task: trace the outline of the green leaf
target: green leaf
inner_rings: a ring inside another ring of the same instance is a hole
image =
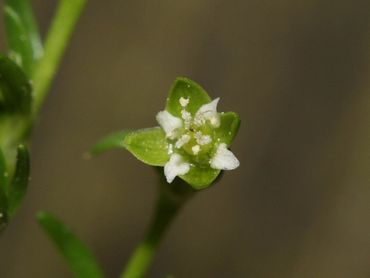
[[[0,55],[0,114],[4,112],[12,112],[29,113],[31,109],[31,87],[30,83],[28,79],[21,68],[9,58]]]
[[[28,76],[30,76],[32,69],[33,64],[32,49],[27,37],[27,32],[21,20],[16,12],[11,8],[6,6],[4,10],[5,14],[5,21],[7,33],[7,40],[10,50],[9,54],[13,61],[17,63],[26,72]]]
[[[166,109],[169,112],[173,115],[181,118],[181,112],[182,108],[178,100],[182,97],[186,99],[189,99],[189,103],[186,108],[193,116],[201,106],[211,101],[211,99],[204,89],[200,85],[193,81],[184,77],[177,77],[170,90],[169,95],[167,100]]]
[[[0,148],[0,231],[3,229],[7,222],[8,214],[8,202],[6,192],[6,190],[8,182],[8,173],[6,167],[6,163],[2,152]]]
[[[43,51],[42,44],[31,6],[28,0],[6,0],[4,11],[5,15],[5,24],[9,48],[10,48],[10,54],[19,65],[20,65],[30,77],[34,63],[42,56]]]
[[[29,180],[30,168],[30,160],[28,151],[25,145],[19,145],[18,148],[16,167],[14,175],[10,185],[8,189],[8,211],[10,216],[13,216],[15,212],[19,206],[27,190]]]
[[[136,158],[145,163],[154,166],[164,166],[169,159],[168,150],[168,144],[164,133],[162,129],[158,127],[142,129],[130,133],[126,136],[123,142],[124,147],[133,154]]]
[[[102,153],[112,149],[121,148],[125,148],[123,144],[124,139],[131,131],[127,130],[123,130],[109,135],[103,138],[90,149],[89,154],[92,156],[96,156],[101,154]]]
[[[186,174],[179,177],[182,179],[192,186],[194,189],[198,190],[206,188],[212,184],[220,173],[222,171],[210,168],[191,167],[190,171]]]
[[[220,116],[221,122],[220,127],[215,130],[215,134],[217,139],[220,139],[221,142],[226,143],[229,147],[238,132],[240,125],[240,119],[238,115],[236,113],[232,112],[227,112],[225,113],[221,113]]]
[[[9,173],[8,173],[5,159],[4,155],[1,149],[0,150],[0,187],[5,191],[3,192],[7,192],[8,184],[8,179]]]
[[[71,270],[77,278],[99,278],[104,276],[102,271],[89,249],[76,237],[72,231],[64,225],[61,221],[51,214],[44,212],[38,212],[37,218],[40,225],[57,248],[68,264]]]

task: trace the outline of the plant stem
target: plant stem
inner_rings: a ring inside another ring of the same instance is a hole
[[[44,101],[51,83],[53,80],[62,57],[75,25],[86,2],[86,0],[60,0],[57,10],[52,22],[46,39],[43,56],[37,64],[34,70],[32,78],[34,87],[33,118],[36,118]]]
[[[15,135],[12,142],[15,146],[8,147],[14,152],[14,148],[21,142],[28,141],[33,125],[39,114],[52,82],[53,81],[62,57],[78,19],[87,1],[88,0],[60,0],[47,35],[44,47],[44,52],[42,56],[34,66],[33,72],[31,78],[33,86],[33,95],[32,112],[31,116],[24,119],[16,119],[18,127],[13,126],[10,133]],[[7,147],[4,147],[6,152]]]
[[[128,262],[125,269],[121,275],[121,278],[135,278],[144,277],[152,261],[162,239],[165,233],[168,229],[171,223],[183,205],[194,192],[190,187],[190,186],[182,182],[171,184],[163,183],[160,192],[155,211],[154,216],[144,239],[136,248]]]

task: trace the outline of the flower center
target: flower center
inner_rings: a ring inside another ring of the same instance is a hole
[[[170,140],[171,148],[170,148],[172,152],[177,152],[187,156],[191,160],[194,162],[198,162],[202,160],[208,161],[209,154],[212,150],[214,146],[214,138],[213,134],[214,126],[214,122],[217,121],[217,114],[210,117],[205,117],[209,115],[208,111],[205,111],[192,117],[191,113],[186,109],[187,105],[189,104],[189,100],[181,97],[179,101],[182,108],[181,113],[181,117],[183,121],[183,128],[178,131],[178,135],[175,140]]]

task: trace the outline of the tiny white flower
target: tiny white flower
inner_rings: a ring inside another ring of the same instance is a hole
[[[123,141],[124,147],[146,164],[164,167],[164,174],[168,183],[172,183],[177,176],[197,190],[210,186],[215,180],[222,170],[231,170],[237,168],[240,163],[233,153],[227,148],[237,133],[240,123],[240,118],[236,113],[232,112],[225,114],[216,112],[219,98],[212,100],[206,92],[198,84],[186,78],[181,77],[176,79],[167,99],[166,109],[157,113],[156,119],[161,127],[140,130],[128,134]]]
[[[188,98],[184,98],[182,96],[179,100],[180,104],[182,107],[186,107],[189,103],[189,99]]]
[[[238,167],[240,164],[238,160],[235,156],[231,151],[227,149],[227,147],[225,143],[221,143],[218,147],[214,156],[210,161],[210,166],[215,169],[226,170],[232,170]]]
[[[178,148],[179,149],[180,148],[184,145],[189,142],[191,138],[190,135],[186,134],[182,135],[178,141],[177,141],[175,145],[177,149]]]
[[[182,121],[181,119],[174,116],[165,110],[161,111],[157,114],[156,119],[165,132],[167,137],[171,139],[175,139],[176,135],[175,130],[182,127]]]
[[[195,115],[194,123],[198,126],[199,126],[203,125],[208,119],[210,121],[211,125],[215,127],[219,127],[220,123],[220,118],[217,112],[217,106],[219,99],[220,98],[215,99],[209,103],[202,105],[198,110]]]
[[[174,180],[176,176],[180,175],[184,175],[189,172],[190,168],[190,164],[183,159],[181,155],[174,153],[170,156],[170,160],[165,164],[164,169],[164,173],[166,177],[167,182],[170,183]]]

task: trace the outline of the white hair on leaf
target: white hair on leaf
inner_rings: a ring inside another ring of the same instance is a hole
[[[215,169],[224,170],[232,170],[238,167],[240,164],[238,160],[235,156],[231,151],[227,149],[227,147],[225,143],[221,143],[218,147],[216,153],[212,159],[210,161],[210,166]]]
[[[156,115],[156,119],[160,126],[162,127],[166,134],[166,137],[173,139],[176,137],[175,130],[182,127],[182,121],[181,119],[174,116],[165,110],[160,112]]]
[[[175,153],[170,156],[170,160],[165,164],[164,168],[164,172],[167,182],[170,183],[174,180],[176,176],[183,175],[189,172],[190,168],[190,164],[184,160],[182,156],[178,154]]]

